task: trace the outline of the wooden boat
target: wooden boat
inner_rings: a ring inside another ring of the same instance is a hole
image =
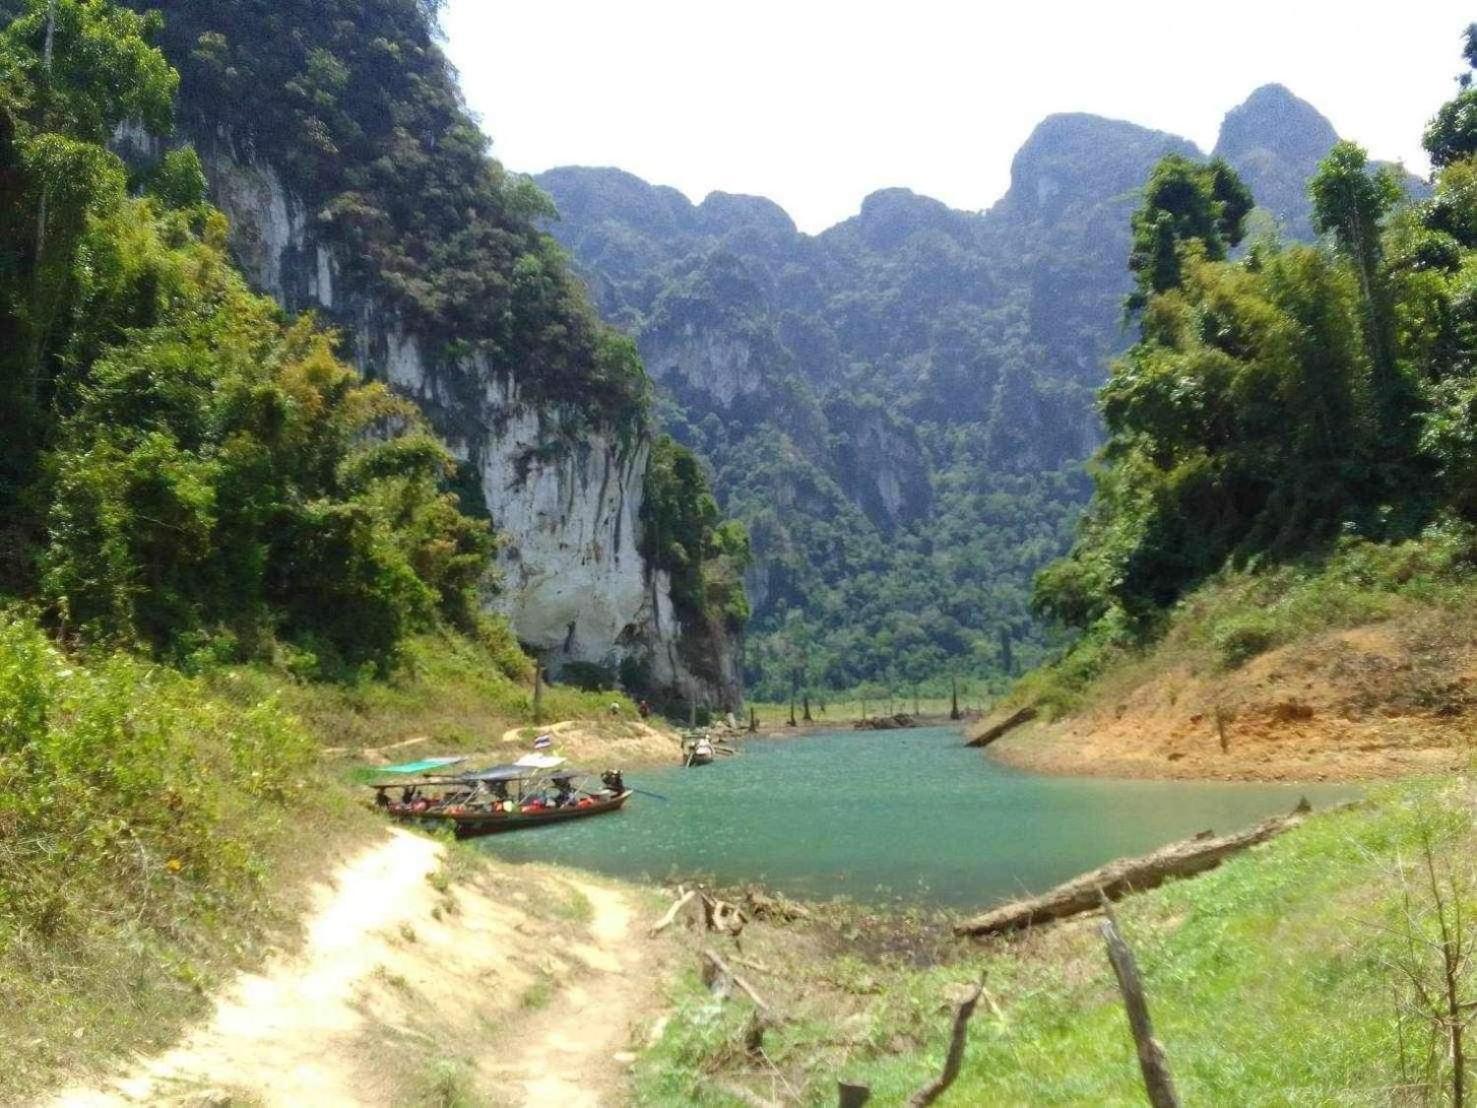
[[[413,780],[374,784],[376,806],[400,821],[450,824],[459,839],[585,818],[620,810],[634,793],[625,786],[619,771],[608,771],[599,777],[599,787],[591,788],[578,783],[595,775],[560,768],[563,758],[531,756],[518,762],[463,774],[426,776]],[[390,795],[395,788],[401,790],[398,800]]]
[[[620,810],[633,794],[627,789],[611,797],[599,799],[590,798],[590,802],[542,809],[532,811],[518,810],[511,812],[483,810],[471,810],[461,811],[449,808],[437,813],[435,817],[452,822],[457,838],[468,838],[590,817]]]

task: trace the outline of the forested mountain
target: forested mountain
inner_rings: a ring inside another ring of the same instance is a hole
[[[549,211],[547,197],[489,157],[489,141],[465,110],[454,72],[440,49],[435,5],[418,0],[251,0],[220,5],[171,0],[129,0],[119,6],[151,14],[151,32],[178,75],[174,134],[129,122],[114,143],[140,175],[183,139],[198,149],[211,197],[230,219],[230,253],[253,285],[292,312],[310,311],[343,334],[343,353],[361,373],[413,401],[454,454],[461,507],[497,528],[499,581],[485,580],[481,599],[509,617],[521,641],[542,654],[556,671],[577,664],[587,676],[611,679],[619,669],[637,690],[675,702],[738,706],[738,636],[747,614],[740,578],[748,547],[741,528],[722,527],[702,470],[652,430],[649,383],[631,340],[601,323],[557,246],[537,224]],[[0,9],[34,7],[20,0],[0,0]]]
[[[572,250],[604,318],[632,334],[659,389],[659,412],[671,432],[710,461],[723,507],[747,523],[753,539],[751,681],[769,696],[784,695],[793,681],[843,687],[866,681],[915,681],[950,671],[1001,672],[1040,656],[1045,632],[1029,613],[1030,577],[1066,545],[1090,486],[1082,468],[1102,436],[1094,399],[1112,357],[1128,345],[1122,306],[1129,291],[1130,219],[1149,171],[1164,154],[1204,157],[1189,141],[1122,122],[1073,113],[1045,119],[1015,157],[1009,192],[986,213],[965,213],[899,188],[871,195],[857,216],[817,236],[802,235],[779,206],[761,198],[715,193],[699,204],[615,169],[562,168],[536,178],[560,210],[552,232]],[[1242,172],[1264,208],[1251,223],[1293,237],[1310,236],[1306,181],[1337,138],[1326,119],[1280,86],[1267,86],[1227,116],[1217,151]]]
[[[412,0],[325,4],[303,0],[217,4],[91,0],[0,0],[0,367],[11,390],[0,410],[0,596],[33,602],[62,635],[146,650],[176,663],[286,657],[302,674],[333,677],[391,668],[410,633],[442,626],[508,644],[491,606],[554,668],[612,681],[618,668],[634,690],[679,705],[738,706],[737,637],[747,615],[740,576],[748,555],[743,528],[723,523],[696,459],[652,430],[649,383],[631,340],[601,323],[558,247],[538,225],[548,198],[492,160],[437,43],[435,6]]]

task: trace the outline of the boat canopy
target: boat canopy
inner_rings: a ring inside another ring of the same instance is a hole
[[[528,754],[516,761],[515,766],[525,769],[542,770],[549,770],[557,768],[565,764],[566,759],[557,756],[537,754]]]
[[[488,768],[458,775],[457,780],[465,782],[487,782],[508,781],[525,778],[529,776],[528,768],[517,765],[507,764]]]
[[[377,772],[400,775],[406,775],[419,774],[457,764],[465,761],[466,757],[435,757],[398,765],[380,767]]]

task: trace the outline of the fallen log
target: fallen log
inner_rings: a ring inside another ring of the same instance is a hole
[[[1009,732],[1036,718],[1039,710],[1032,705],[1018,710],[1003,720],[985,728],[970,736],[965,745],[976,748],[986,747]]]
[[[1100,907],[1104,899],[1112,901],[1129,894],[1154,888],[1171,878],[1192,876],[1215,867],[1226,857],[1269,840],[1303,822],[1303,814],[1270,819],[1247,830],[1227,836],[1184,840],[1137,858],[1116,860],[1040,895],[1001,906],[955,925],[956,936],[981,936],[1003,933],[1073,916]]]

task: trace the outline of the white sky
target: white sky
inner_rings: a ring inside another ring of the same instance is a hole
[[[655,183],[675,186],[697,201],[713,190],[759,194],[779,201],[805,230],[818,231],[855,213],[866,193],[901,185],[964,209],[987,208],[1008,187],[1010,159],[1038,121],[1053,111],[1090,111],[1181,134],[1210,149],[1224,113],[1260,84],[1279,81],[1327,114],[1341,134],[1423,174],[1420,134],[1427,119],[1455,89],[1462,29],[1477,17],[1477,4],[1447,0],[1372,4],[1362,0],[1132,0],[1010,0],[1006,3],[890,0],[447,0],[442,23],[469,102],[494,140],[494,152],[509,168],[530,173],[568,164],[619,166]]]

